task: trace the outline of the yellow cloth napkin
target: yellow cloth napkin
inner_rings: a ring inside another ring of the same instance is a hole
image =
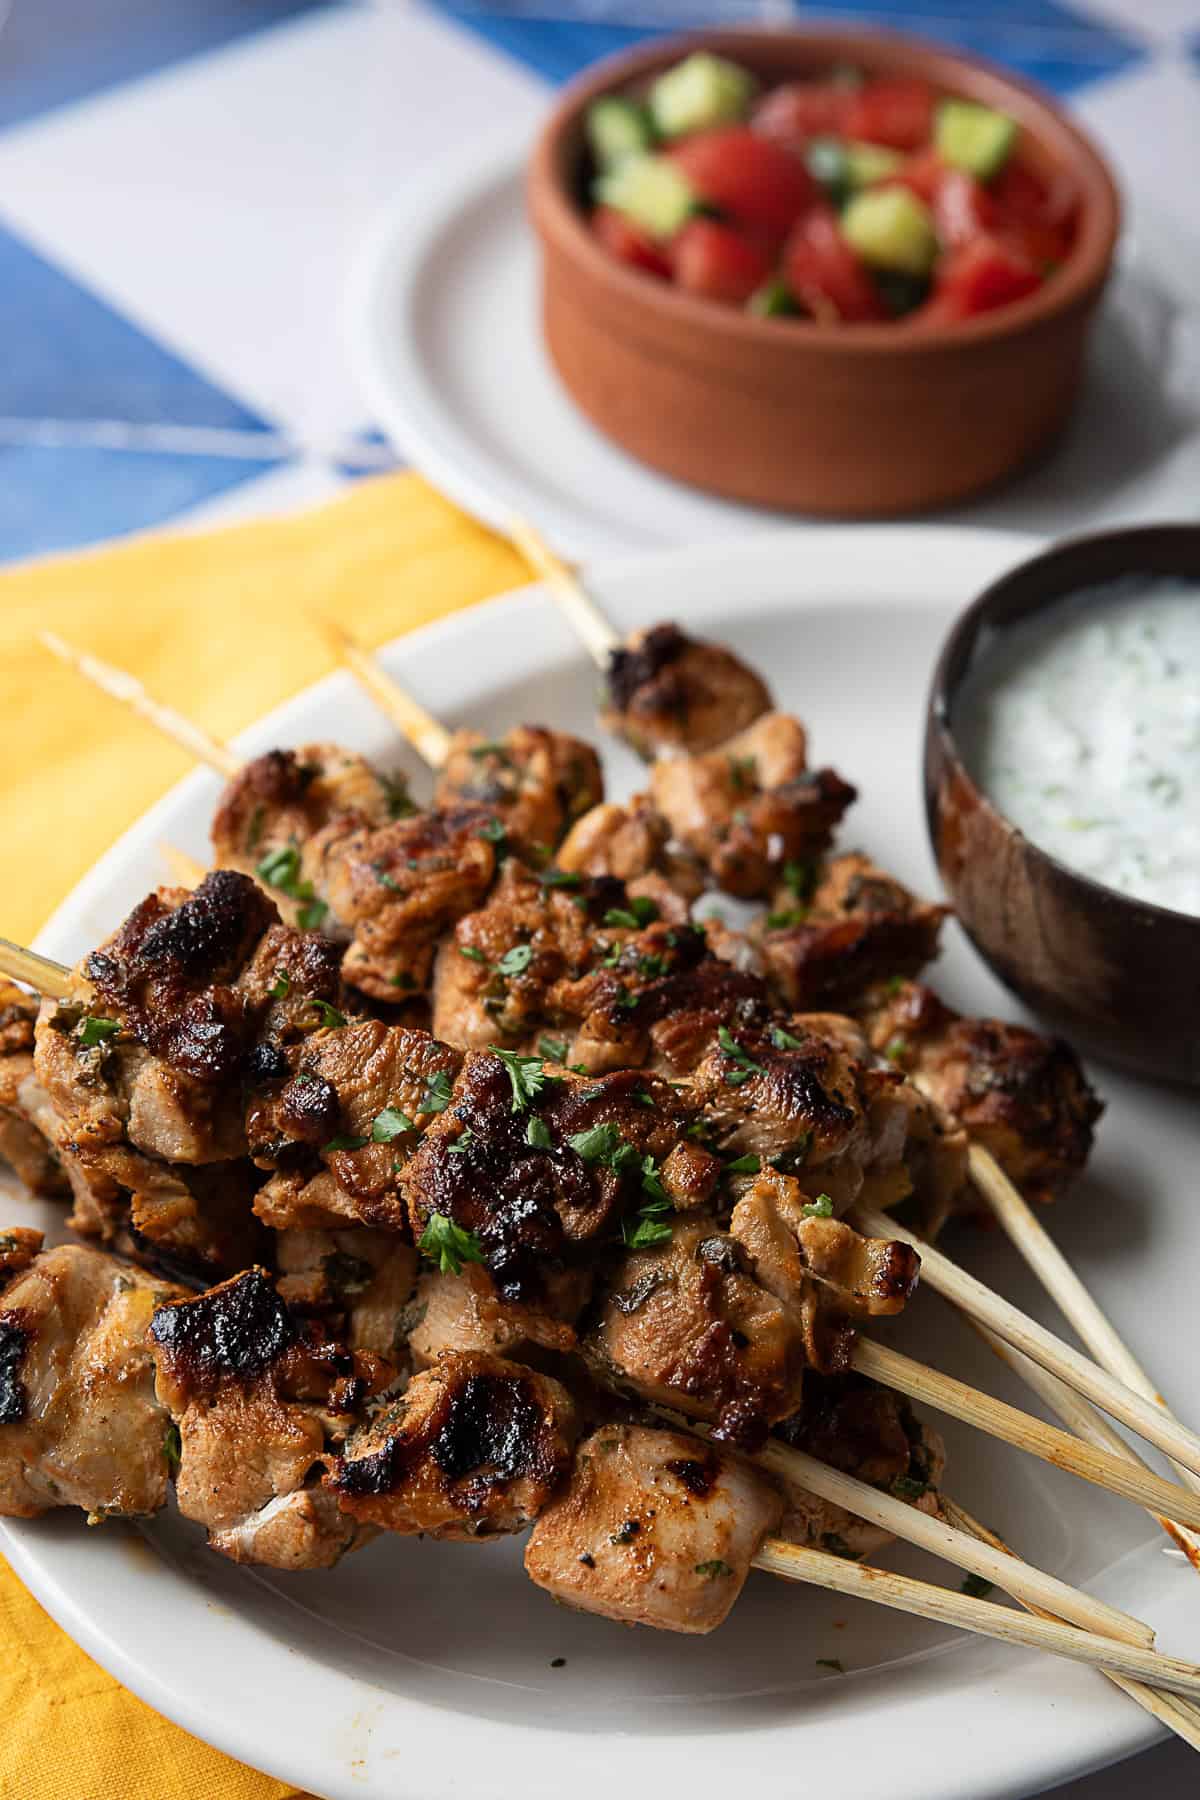
[[[335,616],[368,646],[520,583],[524,566],[507,545],[461,514],[413,475],[366,482],[319,511],[203,535],[146,538],[90,554],[13,570],[0,579],[0,840],[8,845],[0,934],[25,942],[112,840],[188,768],[187,758],[108,698],[92,691],[37,644],[37,631],[47,628],[136,674],[149,688],[222,738],[231,735],[330,669],[332,655],[313,618]],[[0,1560],[0,1795],[27,1800],[277,1800],[295,1790],[232,1762],[155,1714],[88,1659],[49,1619]],[[161,875],[148,869],[147,888]]]

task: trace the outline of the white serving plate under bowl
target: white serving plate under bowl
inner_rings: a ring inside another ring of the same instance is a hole
[[[767,1792],[853,1794],[855,1800],[988,1800],[1037,1792],[1149,1745],[1157,1727],[1096,1673],[962,1636],[883,1609],[753,1575],[728,1624],[707,1639],[630,1630],[558,1609],[523,1576],[519,1541],[467,1546],[387,1539],[325,1573],[281,1576],[234,1567],[202,1548],[201,1533],[170,1510],[146,1525],[86,1529],[78,1515],[2,1524],[0,1548],[44,1605],[89,1653],[159,1711],[233,1755],[329,1800],[453,1800],[486,1793],[492,1800],[649,1799],[684,1781],[691,1800],[726,1800],[753,1775]],[[935,889],[920,807],[920,749],[928,673],[949,621],[974,593],[1034,547],[1028,539],[976,531],[884,527],[783,533],[634,560],[595,575],[597,593],[623,628],[670,616],[737,645],[809,724],[817,760],[832,762],[862,788],[843,841],[868,848],[916,888]],[[1106,1114],[1088,1175],[1054,1213],[1053,1230],[1115,1320],[1184,1411],[1193,1392],[1195,1102],[1105,1073]],[[954,1425],[946,1488],[1032,1560],[1152,1622],[1164,1650],[1200,1657],[1200,1584],[1138,1510]],[[541,592],[530,588],[395,641],[384,662],[441,717],[496,729],[526,717],[591,735],[596,675]],[[164,839],[203,857],[218,781],[199,771],[177,787],[114,846],[54,916],[38,947],[68,961],[99,940],[158,879]],[[415,763],[346,675],[334,675],[297,697],[239,740],[246,752],[329,737],[414,771]],[[1029,1399],[932,1294],[921,1293],[886,1338],[1021,1405]],[[970,1267],[1051,1324],[1055,1319],[1000,1235],[959,1230],[948,1247]],[[935,979],[950,999],[974,1012],[1012,1008],[955,931]],[[960,1574],[904,1548],[887,1553],[893,1565],[957,1588]],[[1,1218],[61,1229],[61,1209],[13,1196]],[[623,750],[604,746],[610,792],[629,792],[640,768]]]

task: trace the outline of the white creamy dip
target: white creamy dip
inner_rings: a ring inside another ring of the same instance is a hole
[[[1039,847],[1097,882],[1180,912],[1200,915],[1200,584],[1139,576],[1082,591],[1047,613],[1002,633],[967,678],[954,709],[954,727],[969,773],[1002,813]]]

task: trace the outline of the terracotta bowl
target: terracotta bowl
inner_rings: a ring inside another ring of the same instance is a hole
[[[1013,473],[1050,442],[1064,425],[1079,386],[1087,329],[1108,277],[1119,223],[1119,202],[1112,177],[1095,149],[1050,101],[1026,84],[979,60],[880,32],[729,30],[664,42],[607,60],[567,89],[536,144],[529,173],[530,210],[541,246],[543,327],[550,355],[571,396],[601,431],[644,462],[686,483],[738,500],[782,509],[848,516],[893,515],[957,500]],[[1082,193],[1080,225],[1073,251],[1051,280],[1030,298],[958,325],[918,331],[894,325],[830,326],[800,319],[760,319],[693,296],[619,263],[595,241],[587,226],[582,192],[588,164],[583,122],[588,104],[601,94],[638,84],[698,46],[710,48],[749,67],[767,85],[848,62],[870,72],[921,76],[944,90],[1005,110],[1020,120],[1030,161],[1044,169],[1069,167]]]
[[[947,639],[934,674],[928,710],[925,755],[926,806],[932,844],[948,894],[969,937],[998,977],[1064,1035],[1102,1059],[1155,1078],[1200,1085],[1200,918],[1131,898],[1070,869],[1035,846],[989,802],[966,771],[954,734],[955,703],[968,672],[1005,629],[1082,588],[1130,574],[1181,576],[1200,583],[1200,524],[1128,529],[1069,541],[1016,568],[993,585],[961,616]]]

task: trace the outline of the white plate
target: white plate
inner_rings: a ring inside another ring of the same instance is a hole
[[[398,448],[467,509],[497,525],[514,511],[536,519],[552,539],[581,558],[625,548],[676,545],[780,529],[782,516],[710,497],[652,472],[605,439],[574,406],[550,365],[539,331],[537,253],[522,200],[525,143],[506,139],[438,161],[400,189],[364,246],[351,280],[347,316],[351,355],[369,408]],[[1003,490],[943,515],[953,521],[1052,534],[1141,518],[1194,517],[1200,487],[1200,246],[1153,216],[1139,216],[1094,339],[1087,389],[1064,443],[1052,457]]]
[[[706,1640],[630,1631],[562,1611],[523,1578],[518,1542],[474,1548],[390,1539],[328,1573],[277,1577],[235,1568],[202,1549],[198,1530],[167,1513],[145,1528],[84,1529],[77,1515],[4,1526],[0,1545],[43,1603],[92,1655],[159,1710],[234,1755],[333,1800],[482,1795],[508,1800],[658,1796],[685,1776],[691,1800],[727,1800],[748,1774],[773,1792],[820,1791],[868,1800],[972,1800],[1028,1794],[1147,1745],[1156,1729],[1095,1674],[967,1639],[884,1610],[753,1577],[728,1625]],[[596,585],[617,620],[629,626],[675,612],[737,643],[811,724],[816,751],[862,784],[849,835],[918,886],[932,886],[917,779],[924,692],[933,653],[954,611],[1031,544],[994,534],[925,528],[833,529],[643,558],[599,574]],[[1160,1379],[1186,1403],[1194,1388],[1194,1113],[1183,1098],[1104,1076],[1110,1106],[1091,1173],[1054,1219],[1056,1232]],[[952,1426],[949,1488],[1034,1560],[1151,1620],[1167,1649],[1200,1655],[1200,1587],[1138,1511]],[[398,640],[386,663],[440,714],[497,728],[523,717],[590,732],[595,678],[547,601],[530,589]],[[96,942],[159,876],[163,839],[203,856],[217,780],[203,771],[187,779],[116,844],[57,914],[39,946],[67,959]],[[392,737],[346,676],[327,678],[244,736],[247,752],[318,737],[337,739],[397,761]],[[1010,1398],[1023,1398],[968,1332],[928,1295],[887,1335]],[[1003,1241],[965,1232],[953,1246],[986,1277],[1048,1317]],[[952,943],[938,982],[974,1010],[1008,1005],[960,942]],[[903,1550],[896,1564],[957,1586],[957,1573]],[[633,760],[605,749],[614,793],[638,777]],[[14,1200],[7,1215],[58,1224],[59,1210]],[[841,1658],[846,1679],[819,1668],[817,1658]]]

